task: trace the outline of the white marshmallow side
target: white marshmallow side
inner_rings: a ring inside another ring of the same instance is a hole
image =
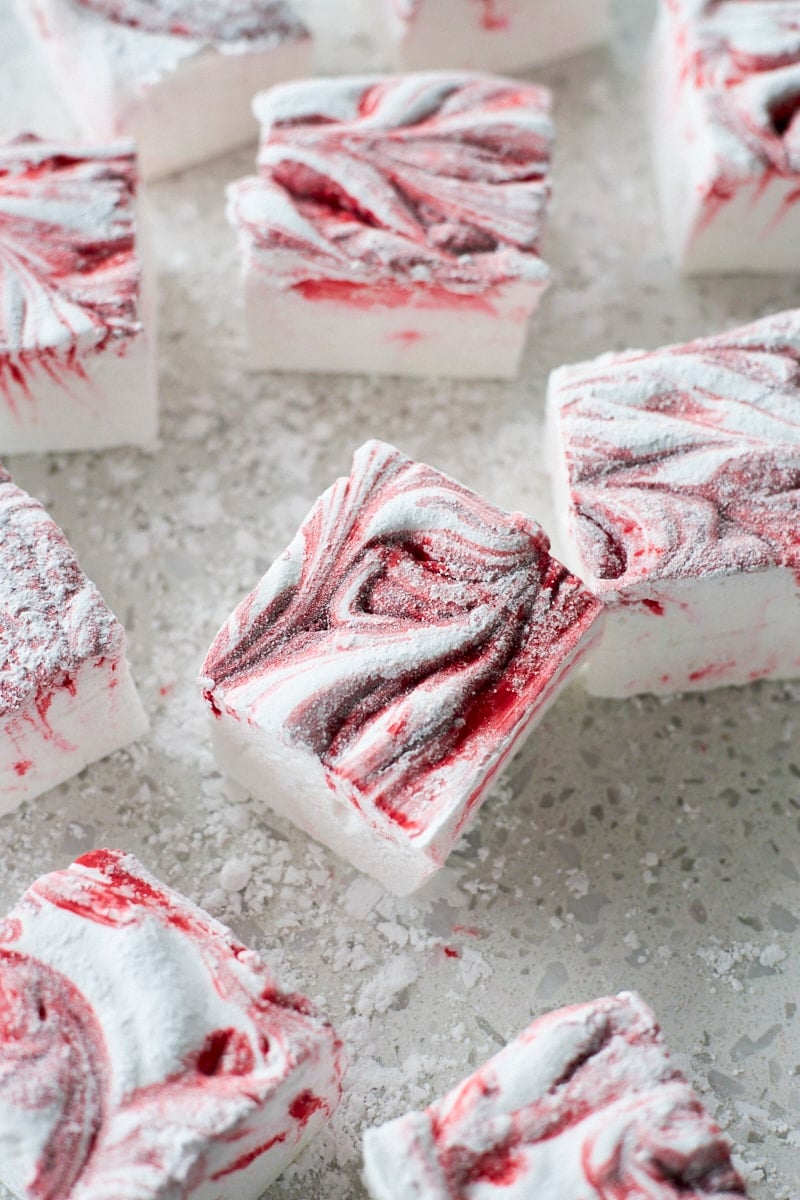
[[[641,693],[664,694],[746,684],[759,679],[788,679],[800,676],[800,649],[795,632],[800,628],[800,581],[787,569],[778,568],[751,574],[732,575],[699,581],[671,581],[654,589],[652,601],[661,607],[655,611],[634,603],[609,605],[602,643],[588,665],[585,687],[595,695],[621,698]]]
[[[8,382],[0,397],[0,454],[37,453],[134,445],[152,448],[157,437],[157,413],[154,340],[148,327],[138,334],[81,355],[79,369],[55,362],[53,373],[33,355],[26,356],[25,387]]]
[[[207,160],[256,140],[257,127],[249,110],[253,94],[271,84],[308,75],[312,68],[312,38],[302,37],[267,45],[239,43],[223,50],[194,39],[131,30],[76,6],[68,0],[18,0],[19,13],[37,44],[78,126],[86,137],[104,140],[126,135],[136,140],[142,177],[152,181]]]
[[[0,718],[0,815],[10,812],[25,800],[33,799],[81,771],[84,767],[141,737],[148,730],[148,722],[125,659],[100,658],[87,661],[68,686],[60,686],[28,703],[18,711]]]
[[[262,267],[249,262],[244,271],[245,315],[250,365],[256,370],[358,373],[419,377],[509,379],[517,375],[527,337],[529,320],[537,308],[549,281],[515,282],[489,289],[484,296],[447,295],[440,290],[432,301],[422,286],[416,292],[397,289],[404,302],[395,304],[358,302],[358,288],[353,288],[353,299],[308,298],[299,291],[278,289]]]
[[[419,70],[449,67],[474,69],[500,73],[521,71],[554,59],[572,55],[600,44],[607,38],[609,30],[608,0],[504,0],[494,6],[496,12],[487,14],[487,5],[463,0],[422,0],[415,6],[404,5],[397,0],[383,0],[395,69]],[[410,8],[406,16],[400,15],[399,8]]]

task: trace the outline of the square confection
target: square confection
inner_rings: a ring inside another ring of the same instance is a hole
[[[577,53],[599,44],[607,38],[609,23],[608,0],[376,0],[384,9],[395,62],[399,69],[461,68],[502,72],[518,72],[556,58]]]
[[[663,0],[653,51],[653,132],[656,173],[663,222],[672,258],[686,273],[735,272],[800,272],[800,0]]]
[[[398,894],[412,892],[440,867],[508,758],[568,680],[594,640],[601,604],[550,555],[547,535],[527,517],[499,510],[453,480],[379,442],[368,442],[356,452],[351,476],[340,479],[316,502],[293,542],[219,632],[204,664],[201,683],[211,712],[216,755],[223,769],[256,796]]]
[[[544,1016],[458,1086],[423,1112],[412,1113],[366,1133],[364,1141],[365,1178],[373,1200],[548,1200],[608,1200],[625,1197],[653,1200],[729,1200],[746,1195],[744,1184],[732,1164],[728,1142],[669,1057],[652,1012],[634,994],[624,994],[562,1009]]]
[[[800,675],[800,314],[799,310],[774,316],[726,334],[652,352],[631,351],[556,371],[550,379],[549,414],[557,511],[565,517],[563,556],[609,607],[603,640],[587,671],[587,687],[598,694],[611,696],[690,690]]]
[[[286,0],[17,0],[18,10],[40,50],[76,122],[86,137],[99,140],[127,136],[136,140],[144,179],[155,179],[209,159],[254,139],[255,128],[249,106],[254,93],[273,82],[305,75],[311,72],[312,41],[309,32]]]
[[[106,447],[131,443],[151,445],[156,439],[157,424],[153,283],[142,265],[135,212],[137,165],[129,144],[79,148],[25,136],[0,146],[0,261],[2,265],[2,297],[0,301],[0,454]]]
[[[147,721],[128,671],[124,631],[95,586],[85,577],[66,538],[37,502],[16,486],[0,466],[0,815],[62,782],[89,764],[134,740],[146,731]]]
[[[141,1200],[256,1200],[322,1125],[339,1102],[343,1053],[333,1030],[302,996],[284,992],[267,966],[223,926],[145,871],[132,855],[100,849],[36,881],[0,926],[0,1180],[23,1200],[103,1200],[124,1195]]]
[[[229,218],[237,230],[243,259],[246,315],[252,366],[262,369],[508,378],[516,373],[530,317],[548,283],[549,271],[538,253],[549,195],[549,164],[552,135],[549,93],[541,87],[471,74],[435,73],[410,76],[328,79],[281,86],[257,97],[253,107],[263,127],[258,176],[241,180],[229,189]]]

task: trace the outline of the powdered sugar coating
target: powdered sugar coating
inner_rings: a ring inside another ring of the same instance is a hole
[[[246,41],[279,42],[308,36],[307,30],[287,0],[174,0],[73,0],[77,4],[111,21],[145,32],[192,38],[202,41],[228,43]]]
[[[725,334],[653,352],[627,352],[556,372],[551,383],[553,418],[562,441],[572,508],[572,529],[592,587],[606,598],[633,594],[653,581],[705,577],[777,567],[800,568],[800,310],[793,310]]]
[[[94,851],[67,868],[39,879],[0,927],[0,1145],[5,1151],[0,1172],[22,1197],[49,1200],[68,1195],[75,1200],[143,1200],[157,1197],[226,1195],[255,1198],[274,1177],[276,1156],[283,1166],[338,1102],[342,1064],[339,1045],[331,1029],[303,997],[282,992],[268,968],[218,923],[154,879],[131,857],[116,851]]]
[[[253,108],[263,127],[258,177],[242,180],[229,189],[229,214],[247,246],[284,288],[322,279],[347,285],[407,283],[469,293],[512,279],[546,279],[548,272],[538,253],[550,188],[548,176],[552,131],[549,93],[543,88],[480,75],[440,72],[396,77],[358,77],[282,85],[257,97]]]
[[[39,503],[15,485],[7,472],[0,467],[0,715],[8,715],[39,694],[46,694],[93,658],[123,656],[125,640],[123,629],[105,603],[97,588],[85,577],[67,540]]]
[[[436,826],[457,817],[453,838],[477,806],[506,752],[554,687],[565,664],[578,650],[602,606],[550,554],[545,532],[521,514],[504,513],[440,473],[379,442],[368,442],[355,454],[352,473],[332,486],[313,507],[292,544],[220,631],[203,666],[203,685],[213,710],[233,713],[257,728],[277,730],[286,744],[299,746],[321,761],[332,788],[345,786],[352,806],[381,827],[424,840]]]
[[[669,1058],[653,1015],[636,995],[625,994],[563,1009],[542,1017],[470,1077],[422,1113],[413,1113],[365,1134],[366,1177],[373,1200],[475,1200],[496,1195],[511,1200],[526,1200],[533,1195],[578,1197],[582,1200],[675,1200],[745,1196],[744,1185],[731,1163],[729,1144]]]

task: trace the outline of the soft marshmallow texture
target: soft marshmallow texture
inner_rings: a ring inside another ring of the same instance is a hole
[[[663,220],[673,260],[688,273],[747,271],[754,272],[797,272],[800,268],[800,0],[664,0],[654,45],[652,67],[654,156]]]
[[[82,572],[71,546],[40,504],[18,488],[0,466],[0,815],[80,771],[84,766],[137,738],[146,730],[147,721],[127,670],[124,631],[94,586]]]
[[[23,136],[0,147],[0,251],[3,285],[0,300],[0,454],[104,447],[128,443],[150,444],[155,440],[157,420],[152,297],[142,264],[135,209],[138,165],[130,144],[78,147]]]
[[[202,685],[211,713],[216,753],[223,768],[252,792],[395,892],[411,892],[441,865],[511,752],[558,692],[591,643],[600,603],[550,555],[546,534],[527,517],[500,511],[456,482],[381,442],[368,442],[356,453],[351,476],[338,480],[313,507],[292,544],[221,629],[204,663]]]
[[[607,0],[374,0],[383,4],[395,62],[399,69],[416,70],[437,67],[465,68],[501,72],[517,72],[555,58],[576,53],[602,42],[608,34],[609,16]]]
[[[287,0],[18,0],[18,7],[78,125],[87,137],[99,139],[125,135],[136,139],[144,178],[153,179],[206,160],[253,139],[256,131],[249,109],[253,94],[270,83],[307,74],[311,69],[311,36]]]
[[[340,1097],[341,1049],[332,1029],[302,996],[285,993],[262,961],[209,916],[150,876],[132,856],[100,849],[35,882],[0,926],[0,1179],[24,1200],[174,1200],[255,1200],[331,1114]]]
[[[557,511],[564,515],[564,557],[609,607],[603,642],[589,669],[588,687],[603,695],[680,691],[800,673],[800,310],[770,317],[733,332],[651,352],[630,351],[554,372],[549,391],[550,442]]]
[[[540,1018],[496,1056],[424,1112],[409,1114],[364,1135],[365,1178],[373,1200],[450,1200],[617,1200],[725,1200],[746,1195],[743,1183],[731,1164],[729,1144],[667,1055],[653,1013],[634,994],[623,994],[559,1010]]]
[[[251,360],[256,368],[376,371],[385,373],[501,376],[515,373],[530,316],[550,278],[539,251],[550,190],[549,165],[552,136],[549,93],[543,88],[480,75],[441,72],[406,76],[323,79],[277,87],[256,97],[253,108],[263,128],[257,175],[237,182],[229,190],[229,218],[238,232],[243,259]]]

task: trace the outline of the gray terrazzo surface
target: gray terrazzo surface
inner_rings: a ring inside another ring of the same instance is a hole
[[[653,210],[641,90],[644,46],[653,6],[645,0],[618,0],[615,47],[537,72],[556,91],[559,144],[547,255],[557,279],[539,314],[518,383],[501,385],[254,376],[244,370],[234,242],[223,215],[223,185],[251,169],[252,149],[149,188],[147,196],[160,277],[162,437],[157,454],[133,451],[16,458],[8,463],[18,482],[39,497],[67,531],[85,567],[128,628],[133,669],[153,724],[149,737],[0,821],[0,912],[8,908],[33,877],[98,844],[130,848],[159,876],[216,914],[327,1010],[348,1044],[353,1063],[344,1103],[334,1123],[268,1193],[292,1200],[360,1198],[360,1128],[427,1103],[546,1008],[634,987],[654,1007],[679,1062],[732,1139],[756,1200],[800,1199],[800,684],[763,684],[667,700],[601,701],[570,687],[513,763],[444,871],[417,899],[397,900],[224,783],[214,768],[194,680],[204,651],[219,624],[289,539],[315,496],[348,466],[353,447],[376,435],[454,475],[495,502],[549,520],[547,484],[540,453],[542,404],[548,370],[611,348],[657,346],[800,304],[800,282],[788,278],[680,282],[666,261]],[[5,1],[0,9],[0,133],[68,134],[69,127]],[[353,66],[360,60],[341,7],[321,64]],[[306,0],[312,16],[324,0]]]

